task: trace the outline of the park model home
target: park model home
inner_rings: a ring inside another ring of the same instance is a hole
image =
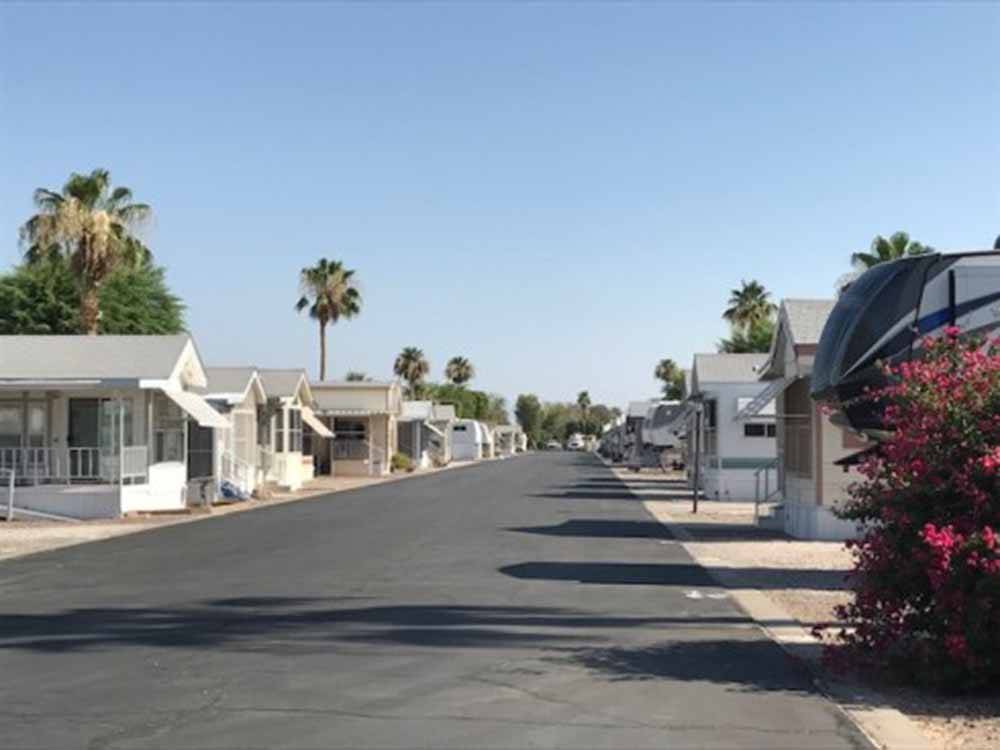
[[[860,478],[855,471],[845,471],[837,462],[866,448],[869,444],[849,430],[835,424],[809,396],[813,360],[824,325],[835,304],[832,300],[787,299],[782,302],[769,356],[760,376],[768,385],[763,397],[775,398],[776,403],[778,456],[775,498],[781,502],[775,513],[782,518],[785,531],[796,538],[837,540],[853,537],[856,532],[854,525],[836,518],[831,510],[846,497],[846,486]]]
[[[128,512],[179,510],[214,493],[214,454],[211,430],[227,430],[230,423],[194,391],[207,387],[205,369],[192,339],[187,335],[164,336],[0,336],[0,473],[15,476],[15,505],[21,509],[75,518],[116,517]],[[198,427],[210,431],[206,444],[189,439]]]
[[[759,371],[767,359],[767,354],[695,354],[687,412],[688,460],[688,479],[693,484],[696,458],[700,486],[708,497],[724,500],[754,500],[758,475],[776,462],[776,428],[773,396],[760,397],[764,386],[759,381]]]
[[[266,397],[259,374],[254,367],[207,367],[206,372],[207,386],[200,391],[206,400],[229,420],[230,429],[216,432],[214,442],[216,454],[215,463],[220,484],[220,493],[225,497],[248,498],[263,479],[258,446],[258,417],[267,407]],[[198,435],[197,440],[201,443],[207,436]]]
[[[321,439],[332,437],[332,433],[315,415],[312,409],[313,394],[304,369],[260,369],[259,373],[266,398],[266,406],[261,410],[258,431],[261,472],[266,482],[272,482],[283,488],[297,490],[315,475],[314,458],[310,446],[304,446],[304,424]]]
[[[315,460],[318,473],[360,476],[383,476],[390,472],[390,460],[397,447],[397,425],[402,412],[401,388],[397,382],[352,381],[322,381],[311,384],[317,414],[324,425],[332,429],[333,440],[310,439],[307,449]]]
[[[430,401],[403,401],[398,427],[398,452],[408,456],[418,468],[427,468],[433,465],[443,466],[451,461],[451,426],[455,419],[454,405],[435,404]]]

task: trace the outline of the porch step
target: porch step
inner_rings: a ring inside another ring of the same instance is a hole
[[[784,509],[782,504],[770,504],[768,505],[761,505],[756,526],[763,529],[784,531]]]

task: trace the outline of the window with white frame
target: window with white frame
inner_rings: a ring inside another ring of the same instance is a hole
[[[185,415],[179,406],[170,399],[161,393],[157,392],[153,394],[153,425],[154,447],[154,462],[181,462],[185,461],[184,450],[184,437]]]
[[[776,435],[776,425],[772,423],[749,422],[744,424],[744,436],[750,438],[774,438]]]

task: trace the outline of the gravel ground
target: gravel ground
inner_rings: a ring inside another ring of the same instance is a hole
[[[747,577],[748,587],[753,587],[755,578],[761,582],[761,590],[807,628],[814,624],[835,622],[834,606],[850,601],[850,595],[831,573],[844,573],[851,567],[851,556],[841,542],[798,542],[776,533],[761,532],[753,526],[753,504],[700,500],[698,515],[691,513],[690,492],[683,487],[679,476],[666,476],[658,472],[637,474],[617,468],[614,472],[640,496],[651,513],[663,523],[683,527],[694,540],[683,544],[698,562],[709,567],[753,571]],[[1000,747],[1000,694],[974,698],[941,696],[898,687],[881,685],[877,687],[878,698],[908,716],[927,736],[932,747],[944,750],[993,750]],[[772,571],[783,571],[780,581],[775,582]]]

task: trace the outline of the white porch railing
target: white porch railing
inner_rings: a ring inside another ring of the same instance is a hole
[[[12,521],[14,514],[14,500],[15,472],[11,469],[0,469],[0,486],[4,487],[6,491],[6,521]]]
[[[122,449],[122,462],[121,479],[126,480],[145,479],[148,474],[148,446],[140,445],[138,446],[127,446]]]
[[[772,496],[780,492],[777,479],[777,473],[779,465],[779,459],[775,459],[760,467],[754,471],[755,487],[754,516],[754,524],[758,522],[760,505],[769,501]],[[772,470],[775,474],[775,478],[773,491],[770,478]],[[763,493],[761,488],[762,481],[763,477]]]
[[[104,451],[96,447],[79,447],[57,448],[46,447],[0,448],[0,471],[15,473],[20,484],[70,483],[80,481],[116,483],[120,480],[145,480],[148,476],[149,453],[147,445],[125,446],[120,455]]]
[[[252,490],[254,468],[249,464],[228,451],[221,453],[220,462],[220,481],[227,481],[233,484],[239,491],[249,495]]]

